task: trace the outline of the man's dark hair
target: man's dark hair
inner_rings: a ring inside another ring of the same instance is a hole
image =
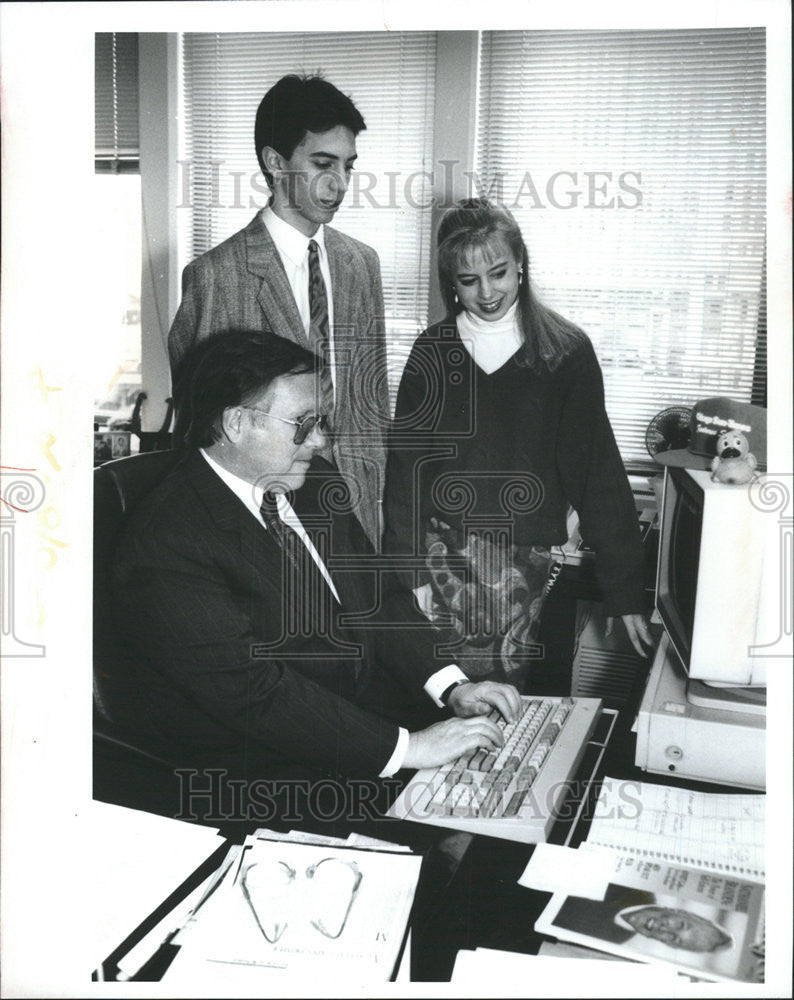
[[[303,347],[269,332],[236,330],[216,333],[194,345],[185,356],[180,366],[178,388],[174,387],[183,443],[189,447],[208,447],[219,439],[222,416],[226,408],[247,403],[258,396],[276,379],[283,376],[318,372],[322,363],[315,354]]]
[[[258,108],[255,123],[255,143],[257,159],[268,183],[272,188],[273,178],[264,166],[262,149],[268,145],[286,158],[290,158],[308,131],[321,134],[337,126],[346,126],[356,136],[366,128],[364,120],[350,98],[321,76],[301,76],[293,74],[282,77],[265,95]]]

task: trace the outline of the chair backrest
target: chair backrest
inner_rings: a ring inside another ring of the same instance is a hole
[[[173,434],[169,431],[172,421],[174,406],[172,396],[166,399],[167,408],[163,423],[159,431],[151,432],[142,431],[141,420],[141,409],[144,402],[147,398],[147,393],[142,391],[138,395],[135,402],[130,422],[130,429],[139,439],[139,453],[145,453],[169,449],[174,445]]]
[[[110,593],[109,569],[122,526],[133,509],[161,481],[183,456],[183,451],[153,451],[108,462],[94,469],[94,536],[93,635],[94,691],[95,709],[106,719],[112,722],[112,711],[104,692],[103,680],[112,677],[115,663],[119,655],[119,646],[113,625],[113,612]]]

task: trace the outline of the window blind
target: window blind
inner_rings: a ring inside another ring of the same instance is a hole
[[[247,224],[256,210],[267,204],[268,190],[257,164],[253,136],[256,111],[263,94],[286,73],[321,73],[355,102],[368,127],[357,138],[358,159],[347,196],[332,225],[374,247],[381,258],[390,367],[390,384],[393,393],[410,343],[426,322],[430,269],[430,181],[423,171],[432,171],[432,136],[435,70],[435,34],[428,32],[316,33],[186,33],[182,40],[182,200],[179,206],[180,267]]]
[[[603,368],[608,412],[625,461],[649,458],[643,441],[648,421],[664,407],[722,394],[744,401],[761,398],[765,381],[763,285],[765,225],[765,35],[763,27],[700,30],[484,32],[482,37],[476,187],[505,203],[516,214],[529,248],[532,277],[541,298],[590,334]]]
[[[138,33],[95,33],[95,171],[104,173],[139,172],[138,43]]]

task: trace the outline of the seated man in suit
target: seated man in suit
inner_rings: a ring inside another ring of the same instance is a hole
[[[191,783],[200,799],[212,775],[222,772],[237,789],[236,815],[250,785],[260,780],[330,779],[366,779],[374,786],[400,771],[442,764],[478,747],[503,745],[502,731],[488,714],[494,709],[509,721],[516,718],[521,704],[515,687],[491,682],[471,683],[456,666],[434,660],[432,634],[409,593],[381,567],[352,511],[344,479],[318,455],[325,443],[325,417],[314,410],[320,366],[316,355],[290,341],[259,331],[221,333],[202,341],[192,352],[186,407],[188,452],[165,480],[133,511],[117,548],[112,573],[117,632],[129,651],[122,675],[113,679],[117,720],[135,733],[135,744],[185,770],[196,769],[206,784]]]
[[[234,329],[267,329],[313,350],[329,361],[324,389],[328,396],[333,432],[328,448],[352,492],[356,513],[376,550],[380,546],[381,522],[380,506],[385,462],[384,435],[390,415],[386,370],[383,296],[378,255],[373,249],[329,226],[347,191],[356,154],[356,137],[367,126],[351,100],[324,78],[289,75],[278,81],[263,97],[255,119],[255,147],[259,165],[272,192],[270,202],[245,228],[187,265],[183,274],[181,303],[168,336],[177,412],[177,438],[181,437],[180,394],[182,360],[191,344],[215,331]]]

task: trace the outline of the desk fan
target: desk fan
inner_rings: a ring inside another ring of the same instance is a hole
[[[684,406],[672,406],[661,411],[652,418],[646,430],[645,439],[645,445],[651,457],[655,458],[657,454],[669,450],[686,448],[689,444],[691,432],[691,408]]]

